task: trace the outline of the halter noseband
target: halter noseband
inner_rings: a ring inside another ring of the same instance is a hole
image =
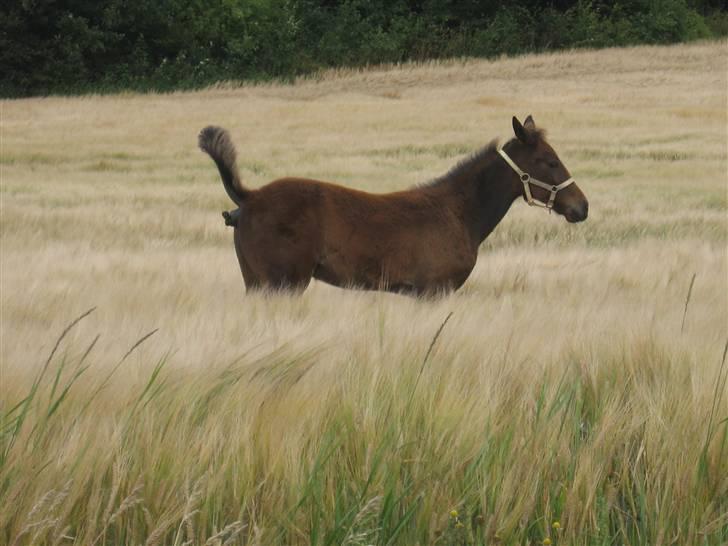
[[[548,184],[531,177],[529,174],[521,170],[506,153],[501,147],[498,152],[501,156],[518,175],[524,187],[525,198],[529,206],[539,206],[547,209],[551,212],[557,193],[561,190],[575,182],[572,177],[557,185]],[[533,184],[544,189],[550,191],[549,201],[545,204],[539,201],[534,200],[531,193],[529,184]]]

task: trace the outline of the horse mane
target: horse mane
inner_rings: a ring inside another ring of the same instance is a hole
[[[440,187],[454,181],[464,178],[468,178],[481,171],[489,165],[498,157],[495,153],[498,148],[498,139],[493,139],[489,144],[461,160],[446,173],[425,183],[415,186],[415,188],[423,189]],[[533,143],[546,138],[546,130],[539,128],[529,128],[528,132]]]
[[[491,163],[497,157],[494,153],[498,148],[498,139],[493,139],[488,145],[472,153],[468,156],[461,160],[446,173],[427,182],[415,186],[422,189],[439,187],[453,181],[468,177],[481,170]]]

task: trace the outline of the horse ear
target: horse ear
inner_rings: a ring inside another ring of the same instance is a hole
[[[523,125],[525,129],[529,130],[530,131],[534,131],[536,128],[535,123],[531,115],[529,114],[525,120]]]
[[[512,117],[512,123],[515,135],[519,140],[525,144],[529,144],[531,140],[529,133],[515,116]]]

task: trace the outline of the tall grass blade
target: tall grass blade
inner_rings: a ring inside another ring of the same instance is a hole
[[[437,330],[431,341],[427,351],[424,357],[412,388],[406,408],[409,409],[415,394],[419,382],[432,351],[445,326],[453,315],[452,311],[448,313],[448,314]]]
[[[19,409],[19,414],[12,420],[12,424],[6,428],[5,423],[9,414],[2,415],[3,429],[2,441],[3,445],[0,454],[0,469],[3,467],[8,456],[14,445],[29,411],[31,405],[37,393],[41,383],[55,354],[66,335],[79,323],[85,318],[95,311],[96,307],[92,307],[80,315],[68,324],[57,339],[45,363],[33,382],[29,393],[22,401],[11,409],[12,414]]]
[[[84,405],[79,413],[84,413],[94,399],[105,387],[124,361],[132,354],[134,350],[144,343],[148,339],[158,331],[158,328],[155,329],[147,333],[138,340],[133,345],[125,354],[106,376],[97,387],[89,396]]]
[[[698,470],[701,477],[707,480],[708,468],[708,451],[715,432],[718,428],[727,418],[717,422],[714,430],[713,423],[717,409],[720,405],[721,401],[726,388],[726,383],[728,379],[728,369],[724,377],[723,373],[728,355],[728,339],[726,339],[721,361],[716,380],[708,422],[705,441],[701,453]],[[715,480],[714,487],[718,487],[718,480]],[[721,457],[724,444],[721,444]]]
[[[683,333],[689,304],[692,292],[693,287],[696,277],[696,273],[693,273],[687,294],[685,302],[684,310],[682,320],[681,328],[680,332]]]

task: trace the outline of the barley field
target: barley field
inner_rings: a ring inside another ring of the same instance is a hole
[[[555,53],[494,60],[466,60],[326,73],[287,85],[227,85],[192,93],[71,97],[1,101],[0,544],[167,545],[430,545],[720,545],[728,543],[728,368],[725,352],[728,329],[728,231],[727,41],[685,45]],[[231,239],[219,212],[231,208],[212,161],[195,147],[198,130],[208,124],[223,125],[233,134],[243,179],[254,188],[283,175],[309,176],[380,193],[431,180],[494,138],[511,138],[511,115],[534,116],[590,201],[590,218],[577,226],[518,201],[481,249],[476,269],[461,290],[443,298],[421,300],[390,294],[340,290],[315,281],[303,295],[246,294]]]

